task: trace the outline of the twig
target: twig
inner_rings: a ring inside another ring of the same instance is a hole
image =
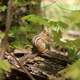
[[[13,14],[13,0],[9,0],[8,3],[7,15],[6,22],[5,26],[6,26],[5,34],[3,39],[2,40],[0,47],[1,50],[0,51],[1,52],[0,57],[2,60],[4,57],[5,52],[8,48],[8,40],[7,42],[8,38],[8,35],[10,28],[12,20]]]
[[[31,80],[35,80],[35,79],[30,73],[27,69],[28,68],[26,68],[21,64],[19,60],[17,60],[13,53],[9,53],[9,55],[13,57],[17,63],[27,75],[27,77],[28,75]]]

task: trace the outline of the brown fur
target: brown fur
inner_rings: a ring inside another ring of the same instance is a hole
[[[50,41],[49,30],[47,28],[43,28],[45,29],[40,33],[37,35],[33,37],[32,41],[33,45],[37,48],[38,52],[43,53],[47,52],[49,49],[46,47],[48,46]]]

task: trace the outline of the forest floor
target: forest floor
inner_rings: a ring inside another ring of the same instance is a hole
[[[5,58],[8,59],[9,63],[12,65],[12,69],[11,72],[8,73],[5,80],[31,80],[28,75],[26,77],[26,71],[22,69],[24,68],[29,71],[29,72],[35,79],[36,80],[65,80],[59,73],[59,71],[65,69],[63,68],[67,67],[68,64],[70,64],[70,61],[67,56],[66,56],[59,54],[58,54],[55,52],[46,53],[41,55],[35,55],[38,53],[34,53],[34,55],[30,50],[22,49],[16,49],[12,52],[10,53],[13,55],[12,53],[14,53],[14,56],[10,56],[6,51],[6,55]],[[17,61],[15,60],[16,58],[17,60]],[[18,60],[19,62],[19,63],[17,62]]]

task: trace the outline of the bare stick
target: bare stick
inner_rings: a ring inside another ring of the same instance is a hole
[[[0,55],[1,60],[2,59],[6,50],[8,49],[8,35],[10,28],[12,20],[13,14],[13,2],[12,1],[14,0],[9,0],[8,2],[7,13],[6,22],[5,26],[6,26],[4,38],[2,40],[0,47],[0,53],[1,51]]]
[[[10,52],[9,55],[10,55],[14,58],[17,63],[22,69],[29,77],[31,80],[35,80],[35,79],[30,73],[27,69],[28,68],[26,68],[21,64],[19,60],[18,61],[14,55],[14,53],[11,54]]]

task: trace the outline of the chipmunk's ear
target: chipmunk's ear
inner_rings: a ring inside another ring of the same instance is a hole
[[[49,30],[47,27],[46,27],[45,26],[43,30],[45,33],[50,31]]]
[[[47,27],[44,27],[43,32],[46,33],[51,34],[51,29]]]

